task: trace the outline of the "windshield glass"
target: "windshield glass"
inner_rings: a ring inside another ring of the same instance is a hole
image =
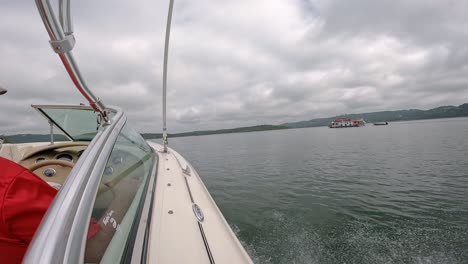
[[[98,119],[98,114],[91,109],[82,108],[78,109],[64,108],[38,108],[38,110],[46,116],[50,120],[54,123],[54,125],[64,132],[71,140],[76,141],[91,141],[96,134],[98,130],[99,126]]]
[[[105,168],[102,174],[100,186],[93,207],[85,253],[85,263],[123,263],[131,257],[137,231],[139,226],[143,201],[147,194],[149,181],[157,157],[151,148],[137,132],[125,125],[121,131],[109,157]]]

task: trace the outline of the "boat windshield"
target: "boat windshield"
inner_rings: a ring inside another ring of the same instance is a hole
[[[73,107],[41,106],[33,106],[59,129],[70,139],[74,141],[91,141],[98,131],[100,125],[98,113],[94,112],[90,107],[82,106]]]

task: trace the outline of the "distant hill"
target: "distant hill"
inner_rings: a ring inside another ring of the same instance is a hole
[[[50,134],[19,134],[15,135],[6,135],[4,136],[0,135],[0,138],[4,138],[4,143],[18,143],[39,142],[49,142],[50,140]],[[62,135],[58,134],[54,134],[54,141],[69,141],[67,140],[69,139]]]
[[[196,131],[180,133],[168,134],[171,138],[176,137],[195,136],[219,134],[236,133],[250,132],[296,128],[327,126],[331,121],[337,117],[363,118],[367,123],[380,122],[388,122],[414,120],[443,118],[460,117],[468,117],[468,102],[459,106],[443,106],[427,110],[420,110],[416,109],[392,111],[387,111],[353,114],[347,114],[325,118],[318,118],[305,121],[286,123],[279,125],[262,125],[229,129],[211,130]],[[18,134],[20,135],[8,135],[4,136],[0,135],[0,138],[4,138],[6,143],[44,142],[50,141],[50,135]],[[163,137],[161,133],[143,133],[142,136],[146,139],[155,139]],[[68,140],[62,135],[55,135],[54,138],[57,141],[63,141]]]
[[[345,114],[337,116],[325,118],[319,118],[306,121],[295,122],[282,124],[284,126],[291,128],[299,128],[308,127],[327,126],[334,118],[340,117],[363,118],[367,123],[380,122],[405,121],[408,120],[433,119],[439,118],[462,117],[468,117],[468,102],[459,106],[443,106],[427,110],[423,110],[413,109],[407,110],[387,111],[366,113],[352,114]]]
[[[264,131],[270,130],[289,129],[285,126],[269,125],[257,125],[259,126],[244,127],[228,129],[197,131],[171,134],[167,135],[171,138],[178,137],[192,136],[211,135],[216,134],[239,133],[247,132]],[[1,138],[5,139],[4,143],[16,143],[39,142],[46,142],[50,141],[50,134],[18,134],[16,135],[0,135],[0,139]],[[143,133],[142,136],[146,139],[155,139],[162,138],[162,133]],[[54,135],[54,141],[69,141],[66,137],[62,135]]]
[[[168,136],[173,138],[174,137],[196,136],[207,135],[219,134],[236,133],[250,132],[261,131],[274,130],[285,129],[289,128],[285,126],[269,125],[257,125],[259,126],[243,127],[230,129],[210,130],[198,131],[179,133],[169,134]],[[151,139],[162,138],[162,133],[143,133],[142,136],[146,139]]]

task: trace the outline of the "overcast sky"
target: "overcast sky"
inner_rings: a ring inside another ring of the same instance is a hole
[[[389,1],[361,0],[346,1],[308,0],[175,0],[170,50],[168,86],[168,126],[170,132],[175,132],[267,124],[277,124],[348,113],[415,108],[426,109],[442,105],[458,105],[468,101],[468,1],[393,0]],[[73,52],[89,85],[106,104],[120,106],[140,132],[159,132],[161,128],[161,97],[164,38],[168,1],[126,0],[72,1],[75,34],[77,42]],[[33,0],[23,1],[0,0],[0,85],[8,89],[8,93],[0,97],[0,133],[46,132],[46,122],[31,108],[30,104],[59,103],[76,104],[85,101],[74,88],[57,56],[49,46],[48,37]]]

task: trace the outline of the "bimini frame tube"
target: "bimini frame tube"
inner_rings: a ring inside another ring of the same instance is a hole
[[[71,14],[70,0],[60,0],[59,5],[59,11],[60,9],[59,16],[60,22],[63,30],[66,36],[67,35],[73,34],[73,27],[72,23]]]
[[[167,89],[167,69],[168,61],[169,45],[170,33],[172,17],[173,5],[174,1],[170,0],[168,14],[166,27],[165,44],[164,54],[163,75],[163,87],[162,106],[163,110],[162,114],[163,120],[163,136],[162,134],[163,142],[163,152],[167,152],[168,148],[167,149],[168,144],[167,125],[166,121],[167,117],[166,113]]]
[[[106,108],[104,104],[95,96],[85,83],[83,76],[82,76],[71,52],[75,44],[75,40],[71,23],[70,8],[69,0],[59,0],[60,18],[61,22],[60,24],[54,12],[49,0],[35,0],[39,12],[50,38],[50,43],[54,51],[58,54],[68,73],[71,79],[79,91],[85,98],[93,109],[100,114],[105,123],[109,124],[109,119],[105,110]]]

